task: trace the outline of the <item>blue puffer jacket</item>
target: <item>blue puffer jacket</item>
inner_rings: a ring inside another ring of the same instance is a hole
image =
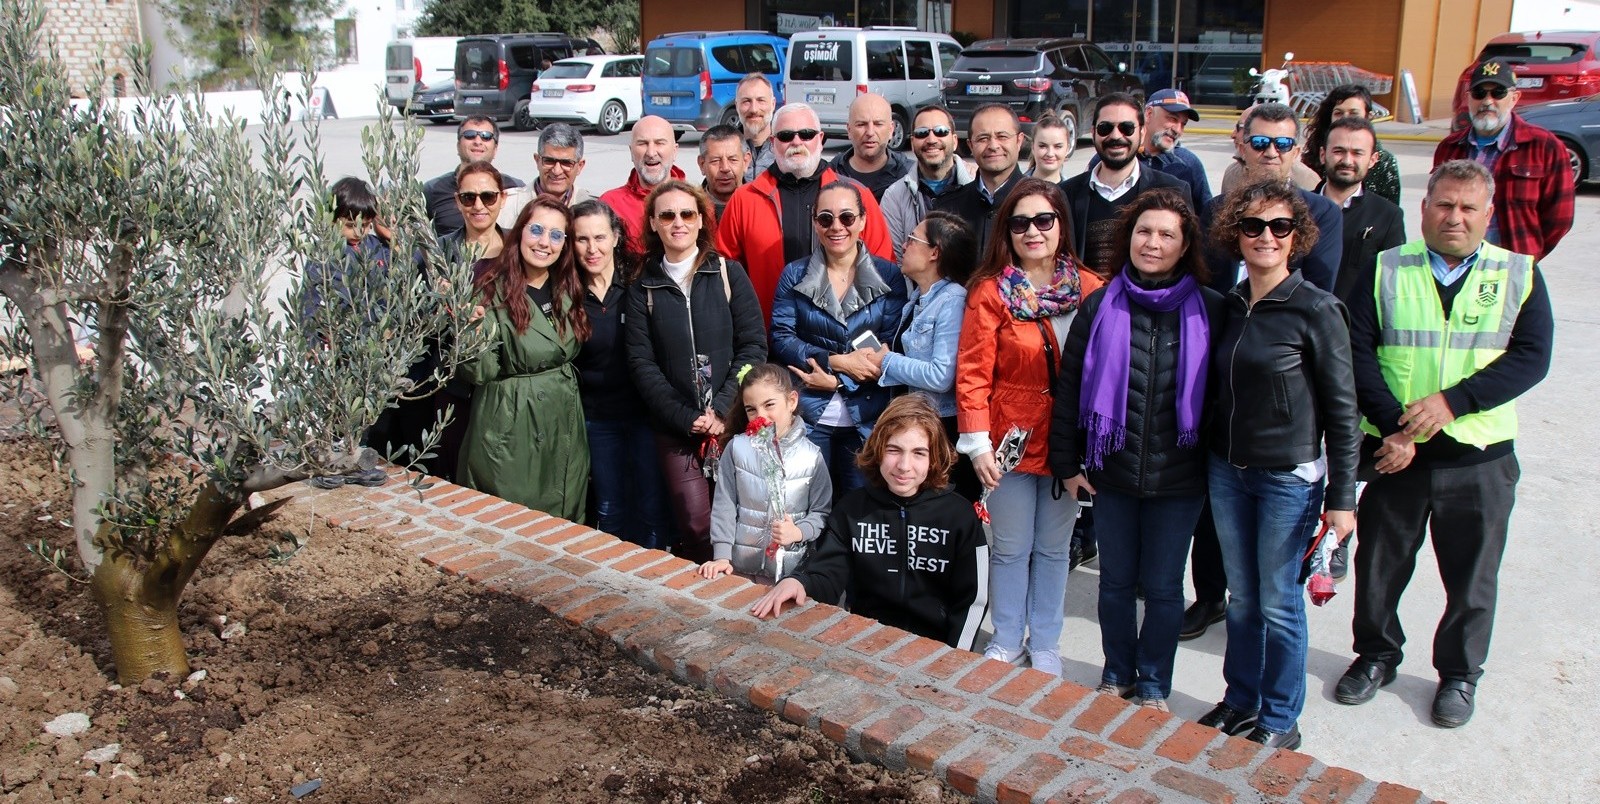
[[[774,298],[771,335],[774,360],[782,364],[808,370],[808,357],[826,370],[829,356],[850,352],[849,342],[868,329],[885,345],[891,342],[907,298],[905,282],[895,264],[872,255],[864,246],[858,246],[855,282],[843,302],[836,300],[827,280],[825,262],[820,251],[784,266]],[[890,399],[889,391],[875,382],[857,384],[840,374],[840,392],[855,423],[866,434]],[[833,394],[800,388],[800,411],[807,424],[814,426]]]

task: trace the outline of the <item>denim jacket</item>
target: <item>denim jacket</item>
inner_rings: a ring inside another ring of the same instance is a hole
[[[934,400],[941,417],[956,416],[956,404],[953,390],[960,333],[965,308],[966,288],[942,277],[923,295],[916,286],[908,282],[910,295],[901,317],[902,334],[899,353],[892,351],[884,356],[879,384],[883,386],[905,385],[909,390],[927,392]]]

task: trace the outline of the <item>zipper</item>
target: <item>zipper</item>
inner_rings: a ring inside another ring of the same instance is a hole
[[[1150,436],[1154,429],[1151,419],[1155,389],[1155,376],[1157,367],[1160,332],[1159,321],[1152,315],[1150,343],[1150,364],[1147,372],[1145,398],[1147,407],[1145,412],[1143,432],[1140,441],[1139,477],[1137,487],[1144,491],[1147,477],[1147,470]]]
[[[1233,350],[1230,355],[1229,374],[1230,398],[1228,460],[1231,465],[1239,466],[1233,459],[1233,447],[1235,440],[1234,435],[1237,431],[1235,424],[1237,409],[1237,396],[1235,383],[1236,373],[1235,369],[1237,354],[1240,345],[1243,341],[1253,314],[1254,304],[1246,301],[1246,312],[1245,321],[1241,329],[1240,336],[1233,345]],[[1274,300],[1263,296],[1256,304]]]

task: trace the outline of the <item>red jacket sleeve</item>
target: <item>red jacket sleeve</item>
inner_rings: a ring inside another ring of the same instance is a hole
[[[886,219],[878,202],[870,192],[862,192],[863,214],[866,220],[862,235],[862,239],[871,254],[894,263],[896,258]]]

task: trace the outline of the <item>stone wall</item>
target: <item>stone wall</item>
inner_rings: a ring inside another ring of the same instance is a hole
[[[127,54],[128,48],[140,41],[138,0],[49,0],[44,34],[47,42],[51,42],[65,65],[74,96],[90,95],[89,86],[99,61],[104,60],[106,85],[100,91],[113,91],[111,83],[119,73],[124,79],[123,85],[130,91],[133,83],[133,65]]]

